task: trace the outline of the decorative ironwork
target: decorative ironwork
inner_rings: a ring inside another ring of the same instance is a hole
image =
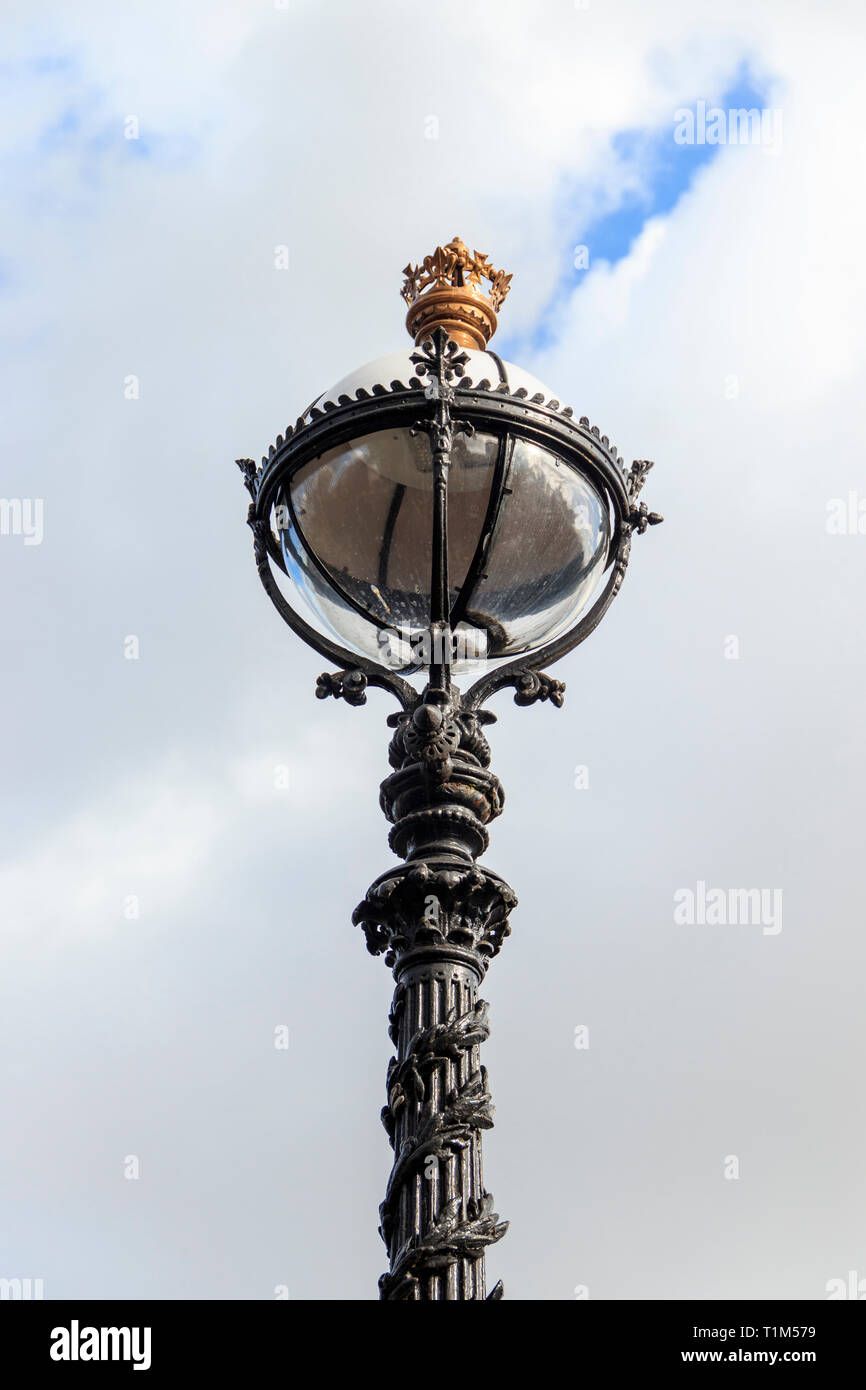
[[[645,503],[640,503],[638,507],[629,514],[629,523],[638,534],[644,534],[648,527],[660,524],[664,518],[656,512],[649,512]]]
[[[237,459],[236,463],[241,470],[244,480],[244,484],[251,496],[253,505],[255,504],[260,473],[254,461],[250,459]]]
[[[438,327],[422,345],[421,349],[411,354],[410,360],[415,366],[419,377],[428,376],[425,394],[429,398],[453,401],[454,395],[451,384],[455,376],[463,372],[469,361],[469,356]]]
[[[387,403],[383,398],[402,398],[430,388],[418,377],[410,377],[407,383],[395,378],[389,384],[375,383],[369,388],[359,386],[351,396],[341,392],[336,401],[326,397],[320,398],[299,417],[295,425],[287,427],[285,435],[278,435],[258,471],[259,481],[287,445],[297,443],[296,436],[307,432],[311,426],[325,422],[330,431],[344,411],[352,411],[354,420],[363,420],[365,412],[358,412],[358,406],[368,405],[376,413]],[[454,385],[454,390],[460,394],[462,408],[471,407],[473,402],[505,397],[559,417],[585,438],[592,437],[596,445],[612,462],[619,477],[626,483],[630,475],[615,445],[583,416],[575,423],[573,407],[539,391],[531,395],[524,386],[513,388],[506,379],[494,386],[488,377],[477,379],[465,374]],[[460,350],[460,343],[451,335],[454,351]],[[428,337],[432,337],[435,326],[430,329]],[[646,464],[647,472],[653,464]],[[424,347],[424,339],[418,345]]]
[[[516,674],[514,681],[515,689],[514,703],[521,706],[526,706],[539,701],[550,701],[556,708],[561,708],[564,702],[565,683],[546,674],[528,670]]]
[[[510,932],[508,917],[518,899],[503,879],[487,870],[440,863],[396,867],[376,881],[353,913],[353,922],[363,928],[368,951],[373,955],[385,955],[385,964],[394,968],[400,956],[423,949],[442,949],[460,960],[467,951],[474,957],[470,963],[483,974]],[[471,827],[467,818],[452,818],[448,829]]]
[[[634,460],[627,475],[627,486],[629,497],[634,501],[642,489],[650,470],[654,467],[653,461],[645,460]]]
[[[332,696],[336,698],[343,698],[349,705],[360,706],[366,703],[366,691],[369,683],[367,675],[360,669],[355,669],[333,673],[323,673],[317,678],[316,689],[317,698],[322,699]]]

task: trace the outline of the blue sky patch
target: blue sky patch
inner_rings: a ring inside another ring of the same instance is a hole
[[[625,170],[633,173],[617,203],[581,225],[577,208],[587,205],[587,185],[568,185],[562,198],[557,219],[560,226],[571,227],[556,288],[531,332],[502,338],[502,353],[511,360],[519,360],[520,352],[539,352],[553,345],[556,339],[556,323],[560,309],[579,288],[582,276],[600,261],[613,266],[625,258],[650,219],[670,214],[692,186],[700,169],[716,159],[723,144],[700,140],[701,124],[698,120],[695,143],[677,143],[674,137],[675,123],[672,111],[670,123],[655,129],[639,128],[618,132],[611,140],[611,158]],[[729,110],[763,108],[768,95],[758,89],[745,63],[719,98],[706,101],[706,106]],[[697,100],[679,107],[697,110]]]

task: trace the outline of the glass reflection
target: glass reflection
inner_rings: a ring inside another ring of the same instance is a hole
[[[597,490],[571,466],[538,445],[482,433],[456,437],[449,477],[449,574],[453,626],[458,636],[454,670],[477,669],[480,661],[519,655],[541,645],[572,624],[595,590],[607,559],[611,536],[607,507]],[[396,670],[411,671],[425,664],[431,571],[432,505],[432,458],[428,435],[400,429],[378,432],[330,450],[303,466],[292,479],[289,496],[279,495],[276,518],[287,571],[317,613],[347,646]]]
[[[465,601],[465,620],[487,632],[489,657],[519,654],[550,640],[570,625],[590,597],[605,566],[610,543],[610,526],[607,505],[593,486],[565,462],[535,444],[516,439],[493,535],[488,548],[484,574]]]
[[[292,481],[289,503],[282,497],[286,527],[280,527],[286,562],[301,570],[320,604],[329,583],[341,599],[338,610],[360,608],[375,624],[414,629],[427,625],[431,575],[432,456],[428,435],[402,429],[378,432],[329,451],[302,467]],[[449,577],[454,600],[465,580],[486,515],[498,444],[494,435],[457,436],[449,476],[449,494],[454,500],[449,516]]]

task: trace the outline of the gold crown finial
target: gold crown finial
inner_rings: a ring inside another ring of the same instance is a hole
[[[401,293],[410,307],[405,321],[408,330],[418,345],[437,327],[443,327],[451,338],[464,348],[484,349],[497,327],[497,312],[508,293],[512,276],[493,268],[487,256],[478,252],[472,253],[458,236],[444,246],[439,246],[417,266],[406,265]]]

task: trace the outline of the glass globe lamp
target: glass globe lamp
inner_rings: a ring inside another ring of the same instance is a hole
[[[563,405],[541,382],[487,348],[510,279],[456,239],[406,272],[403,289],[414,346],[364,365],[317,398],[248,478],[266,557],[283,573],[279,610],[319,651],[363,671],[462,673],[481,673],[562,653],[606,590],[615,592],[615,569],[630,528],[634,500],[623,462],[609,441]]]

